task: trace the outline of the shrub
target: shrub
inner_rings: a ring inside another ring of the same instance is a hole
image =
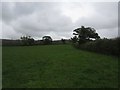
[[[120,52],[120,49],[118,45],[120,44],[120,38],[115,38],[117,39],[101,39],[89,42],[79,45],[79,48],[85,50],[92,51],[100,53],[112,55],[119,56],[120,55],[119,50]]]

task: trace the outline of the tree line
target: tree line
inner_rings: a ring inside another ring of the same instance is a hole
[[[81,26],[81,28],[76,28],[78,29],[73,30],[73,34],[74,36],[75,37],[71,38],[73,43],[73,46],[78,49],[86,50],[95,52],[104,54],[111,55],[120,56],[120,50],[119,46],[120,42],[120,37],[114,38],[115,39],[111,39],[103,38],[102,40],[94,28]]]
[[[99,34],[97,33],[96,33],[95,29],[90,27],[85,28],[84,26],[81,26],[81,28],[78,28],[72,31],[74,32],[73,35],[75,35],[72,39],[71,37],[71,41],[74,43],[80,43],[78,44],[84,43],[91,40],[91,38],[98,39],[101,37],[97,35]],[[23,36],[20,38],[24,46],[25,45],[34,45],[34,41],[36,41],[30,36]],[[52,40],[53,41],[51,37],[52,36],[43,36],[42,39],[43,44],[46,45],[52,44]],[[64,45],[66,42],[66,40],[65,39],[61,39],[61,41]]]
[[[120,37],[112,39],[109,39],[105,38],[101,39],[101,38],[98,34],[94,28],[82,26],[79,28],[77,28],[73,30],[73,37],[68,40],[62,38],[61,40],[55,41],[53,40],[51,36],[44,36],[43,35],[42,40],[37,40],[41,43],[38,43],[37,45],[45,45],[58,44],[66,44],[67,41],[68,43],[73,45],[75,48],[85,50],[101,53],[113,55],[117,55],[118,56],[120,55],[119,50],[120,52],[120,49],[118,45],[120,44]],[[21,44],[20,45],[29,46],[34,45],[36,45],[36,42],[36,40],[30,36],[22,36],[21,38],[20,36],[20,40]],[[16,41],[12,43],[14,44],[16,42],[17,42],[16,44],[19,45],[19,43],[19,41]],[[8,44],[7,42],[11,42],[13,41],[6,41],[6,43]]]
[[[30,36],[24,36],[20,37],[21,42],[22,40],[22,45],[27,46],[36,45],[34,38],[33,38]],[[52,41],[54,40],[50,37],[52,36],[44,36],[43,35],[42,40],[38,40],[41,41],[41,44],[44,45],[50,45],[54,43],[56,41]],[[62,39],[58,41],[62,42],[62,44],[65,44],[66,42],[66,40],[62,38]],[[40,44],[40,43],[39,43],[39,44]]]

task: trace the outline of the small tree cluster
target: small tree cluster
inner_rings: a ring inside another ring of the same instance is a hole
[[[89,27],[85,28],[84,26],[81,26],[81,28],[78,28],[72,31],[74,32],[73,35],[75,35],[72,39],[72,40],[74,43],[78,42],[79,44],[84,43],[87,41],[92,40],[90,39],[95,39],[95,40],[100,38],[100,37],[97,32],[96,34],[96,30],[93,28]]]
[[[77,43],[78,39],[77,36],[75,36],[72,38],[71,39],[73,43]]]
[[[34,40],[35,39],[31,38],[31,36],[22,36],[21,38],[23,46],[24,45],[33,45],[34,44]]]
[[[43,43],[43,44],[47,45],[52,43],[52,38],[49,36],[44,36],[42,37]]]
[[[62,38],[61,41],[64,45],[66,42],[66,40]]]

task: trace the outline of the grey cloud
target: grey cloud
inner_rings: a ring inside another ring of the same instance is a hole
[[[113,28],[109,29],[101,29],[96,32],[98,32],[100,36],[102,36],[103,39],[105,37],[110,38],[114,38],[118,36],[118,28]],[[114,32],[113,33],[113,31],[114,31]],[[104,33],[103,34],[103,32],[104,32]]]
[[[32,14],[35,10],[36,8],[36,4],[35,3],[21,2],[2,2],[2,17],[3,21],[7,22],[7,23],[11,21],[12,20],[14,20],[24,15]]]
[[[13,7],[13,3],[8,3],[10,4],[6,3],[2,3],[2,20],[6,22],[8,22],[14,18],[16,18],[14,16]]]
[[[2,38],[14,39],[18,39],[18,36],[21,36],[21,34],[16,32],[13,28],[13,27],[3,22],[2,23],[2,30],[3,28],[2,33]]]
[[[47,12],[45,7],[45,10],[43,9],[39,11],[35,12],[34,12],[31,14],[22,16],[15,20],[11,22],[11,26],[13,27],[16,32],[21,33],[24,35],[30,35],[34,37],[42,37],[42,36],[47,34],[51,34],[51,32],[54,32],[53,34],[59,35],[56,32],[62,32],[64,36],[64,32],[68,31],[67,32],[68,34],[71,29],[72,31],[72,23],[71,19],[65,16],[64,16],[57,11],[59,11],[57,8],[57,10],[53,8],[49,8],[49,10],[47,7]]]
[[[76,28],[82,26],[80,25],[89,26],[95,28],[99,32],[102,37],[115,37],[116,35],[116,30],[118,29],[115,29],[117,26],[117,3],[94,3],[89,3],[89,5],[91,5],[94,10],[94,14],[92,16],[84,17],[79,18],[79,19],[77,22],[73,23],[71,18],[62,14],[61,8],[64,3],[46,2],[41,2],[37,3],[35,2],[31,3],[25,2],[18,2],[16,3],[2,3],[2,19],[4,23],[3,32],[4,30],[4,38],[10,37],[13,38],[18,38],[22,35],[30,35],[36,38],[40,38],[45,35],[50,35],[55,39],[59,39],[63,37],[65,38],[69,38],[72,37],[72,31]],[[79,8],[83,7],[85,4],[87,8],[87,4],[83,3],[73,3],[73,6],[75,6]],[[66,8],[66,5],[64,5],[64,8]],[[8,29],[9,27],[10,29],[10,30]],[[12,33],[7,33],[10,32]],[[68,2],[67,4],[69,4]],[[89,8],[88,9],[89,11]],[[114,34],[111,34],[112,33]]]
[[[120,1],[118,4],[118,36],[120,36]]]
[[[106,2],[108,3],[102,2],[104,3],[92,3],[92,7],[93,6],[96,13],[91,17],[85,18],[81,18],[77,21],[75,25],[77,26],[82,25],[93,27],[99,32],[99,35],[100,33],[102,37],[108,37],[106,38],[116,37],[117,35],[118,30],[114,28],[117,28],[118,26],[118,3],[110,2]]]
[[[117,3],[109,2],[104,3],[106,2],[102,3],[104,2],[100,3],[92,3],[92,5],[94,8],[96,13],[91,17],[85,18],[80,18],[80,20],[76,23],[84,25],[93,26],[97,28],[98,29],[102,29],[107,28],[105,29],[109,28],[113,28],[117,27],[117,25],[118,21],[117,23],[118,17],[118,10]]]

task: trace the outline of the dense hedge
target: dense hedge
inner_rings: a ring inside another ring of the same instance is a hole
[[[119,49],[120,42],[120,38],[115,38],[117,39],[101,39],[93,41],[88,42],[77,46],[79,48],[85,50],[92,51],[100,53],[107,54],[111,55],[120,56],[120,47]]]

